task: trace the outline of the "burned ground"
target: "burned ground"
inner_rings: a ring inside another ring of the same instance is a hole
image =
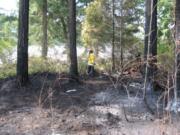
[[[91,78],[85,76],[81,77],[81,82],[77,83],[68,81],[68,77],[66,74],[46,73],[39,73],[30,76],[30,84],[26,87],[20,87],[14,78],[5,79],[0,81],[1,88],[0,91],[0,134],[3,135],[137,135],[135,134],[142,135],[161,135],[159,134],[168,135],[179,135],[180,131],[178,128],[178,116],[167,115],[168,113],[156,108],[154,104],[157,100],[161,93],[156,91],[151,101],[149,101],[151,107],[156,115],[152,115],[147,108],[142,99],[142,89],[143,85],[141,77],[134,78],[126,76],[119,78],[112,78],[105,75],[101,75]],[[160,102],[159,106],[163,107]]]

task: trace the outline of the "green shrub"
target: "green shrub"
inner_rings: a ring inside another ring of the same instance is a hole
[[[15,76],[16,72],[16,64],[5,64],[1,66],[0,69],[0,79],[3,79],[8,77]]]

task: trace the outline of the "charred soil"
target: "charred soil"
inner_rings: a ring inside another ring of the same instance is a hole
[[[0,80],[0,134],[3,135],[137,135],[135,134],[142,135],[179,135],[180,133],[178,116],[174,116],[170,113],[165,112],[160,109],[158,110],[155,104],[162,92],[155,92],[150,105],[157,114],[152,115],[147,108],[142,99],[142,92],[143,82],[140,76],[133,78],[127,75],[122,77],[114,77],[103,74],[90,78],[86,76],[81,77],[81,81],[78,83],[69,81],[67,74],[63,73],[59,74],[55,73],[38,73],[30,76],[30,84],[26,87],[20,87],[14,78],[9,78],[4,80]],[[160,102],[159,104],[160,108],[162,107]]]

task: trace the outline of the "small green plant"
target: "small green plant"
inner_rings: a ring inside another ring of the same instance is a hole
[[[1,66],[0,69],[0,79],[3,79],[9,77],[15,76],[16,72],[16,64],[5,64]]]
[[[87,69],[87,61],[85,60],[80,59],[77,61],[79,61],[78,65],[79,73],[81,74],[85,74]]]
[[[157,57],[158,65],[160,65],[167,71],[173,71],[174,65],[174,57],[175,59],[174,55],[175,57],[174,53],[174,49],[173,45],[161,44],[159,44],[158,47],[158,53]]]

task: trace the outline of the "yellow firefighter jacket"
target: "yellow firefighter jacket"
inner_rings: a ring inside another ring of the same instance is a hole
[[[92,53],[90,53],[88,59],[88,65],[89,65],[93,66],[95,63],[95,55]]]

